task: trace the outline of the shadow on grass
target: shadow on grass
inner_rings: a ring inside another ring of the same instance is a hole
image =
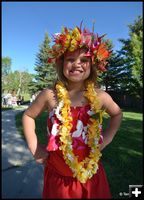
[[[2,107],[1,110],[4,111],[5,111],[13,109],[12,107]]]
[[[37,117],[36,122],[36,132],[39,140],[41,144],[47,144],[47,112],[42,113],[40,116]],[[22,138],[25,139],[23,131],[22,122],[22,116],[24,112],[23,110],[22,112],[18,113],[15,118],[16,120],[16,125],[18,129],[20,134],[21,134]]]
[[[105,168],[110,185],[111,191],[113,195],[113,198],[126,198],[125,196],[121,197],[118,193],[123,192],[129,193],[129,185],[142,185],[143,183],[143,178],[142,180],[143,175],[142,150],[142,121],[136,119],[134,120],[130,118],[124,118],[123,120],[120,128],[111,144],[103,151],[103,156],[102,160]],[[105,120],[105,124],[106,122],[108,120]]]

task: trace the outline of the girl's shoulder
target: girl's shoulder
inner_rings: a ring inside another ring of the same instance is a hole
[[[52,89],[46,88],[44,89],[43,89],[37,92],[37,94],[34,101],[32,102],[36,103],[45,104],[49,102],[49,99],[51,102],[51,98],[52,99],[54,95],[54,91]]]
[[[110,96],[104,89],[100,88],[95,88],[95,90],[98,95],[99,96],[103,95],[104,96],[108,96],[109,97]]]
[[[101,89],[98,89],[97,92],[98,97],[100,101],[101,107],[101,108],[107,112],[110,116],[113,116],[120,113],[121,111],[120,107],[118,105],[113,99],[110,94],[109,94],[105,91]]]
[[[47,104],[50,111],[53,107],[55,107],[57,101],[57,97],[56,94],[55,89],[51,88],[45,88],[47,89],[43,89],[41,92],[41,95],[45,97],[44,98],[47,102]]]
[[[40,93],[40,95],[46,96],[47,97],[48,95],[49,98],[53,96],[55,93],[54,89],[50,88],[47,88],[43,89]]]
[[[107,95],[108,93],[103,90],[104,89],[99,88],[95,88],[96,94],[97,92],[98,97]]]
[[[113,100],[111,96],[105,91],[103,89],[97,88],[96,91],[98,97],[100,101],[102,108],[104,106],[105,108],[105,105],[110,104],[114,101]]]

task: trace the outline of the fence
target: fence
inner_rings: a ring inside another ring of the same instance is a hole
[[[142,111],[143,107],[143,99],[137,99],[136,97],[129,94],[125,92],[108,91],[107,91],[113,99],[120,107],[125,108],[123,107],[127,108],[138,109],[136,110]]]

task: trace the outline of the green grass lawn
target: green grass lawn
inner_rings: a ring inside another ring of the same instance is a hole
[[[123,112],[123,118],[121,126],[112,142],[103,152],[103,163],[105,167],[109,181],[112,193],[114,198],[120,198],[119,194],[120,192],[124,192],[128,193],[129,191],[129,185],[139,185],[143,184],[143,177],[142,148],[142,142],[143,144],[142,137],[142,115],[141,113],[131,112]],[[107,121],[105,118],[105,123],[106,125]],[[128,198],[126,196],[122,198]]]
[[[128,193],[129,189],[129,185],[143,185],[143,177],[142,148],[142,113],[126,111],[124,109],[123,114],[123,119],[120,128],[111,144],[103,150],[102,160],[109,182],[113,198],[128,198],[128,196],[120,196],[119,193],[122,192]],[[36,130],[38,138],[42,144],[47,144],[47,132],[46,128],[47,114],[45,111],[43,114],[36,119]],[[17,114],[16,119],[16,125],[22,136],[23,135],[21,119],[22,115],[22,112]],[[104,118],[103,125],[104,129],[107,125],[108,121],[108,117],[106,115]]]
[[[12,110],[23,109],[23,106],[20,105],[19,107],[18,105],[16,106],[2,107],[1,110],[3,111]]]
[[[4,111],[5,111],[13,109],[12,107],[2,107],[1,110]]]

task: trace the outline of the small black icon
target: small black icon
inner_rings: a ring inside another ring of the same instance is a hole
[[[129,185],[129,197],[133,197],[139,199],[140,198],[141,200],[143,196],[144,199],[144,190],[143,192],[144,188],[143,185]]]

